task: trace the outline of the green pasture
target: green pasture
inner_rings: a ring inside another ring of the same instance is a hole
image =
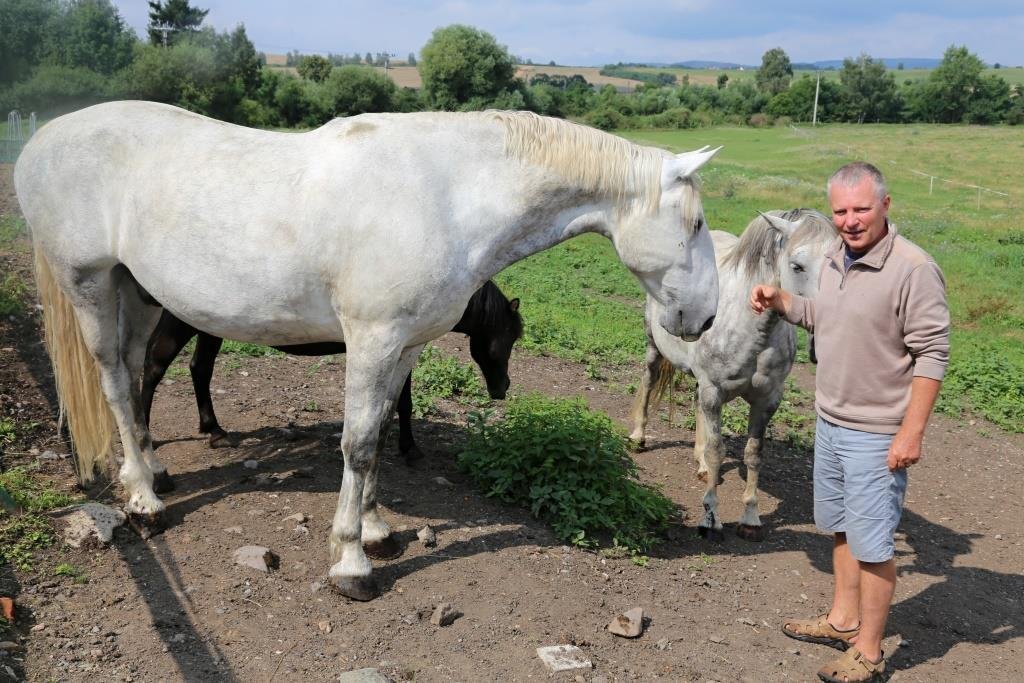
[[[953,321],[953,358],[939,407],[953,414],[970,408],[1005,428],[1024,432],[1024,295],[1024,227],[1020,223],[1022,192],[1019,160],[1024,154],[1024,135],[1009,127],[846,125],[832,125],[815,128],[719,128],[684,131],[629,131],[622,134],[636,142],[682,151],[708,145],[725,147],[702,173],[705,212],[712,227],[738,233],[758,211],[803,206],[827,211],[823,182],[834,169],[850,160],[865,159],[879,166],[887,176],[893,198],[891,217],[901,232],[930,252],[945,272]],[[640,360],[643,351],[642,290],[629,273],[619,264],[610,243],[596,236],[583,236],[507,268],[496,280],[509,295],[521,297],[526,330],[523,347],[594,364],[612,364]],[[965,185],[977,185],[1009,195],[976,190]],[[934,181],[913,172],[937,176]]]

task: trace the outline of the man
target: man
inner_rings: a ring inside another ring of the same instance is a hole
[[[819,295],[812,301],[766,284],[754,286],[749,304],[758,315],[771,308],[789,321],[814,332],[817,356],[816,399],[817,420],[814,469],[814,510],[816,526],[833,534],[834,595],[830,610],[817,619],[784,623],[783,633],[799,640],[829,645],[846,653],[817,672],[821,680],[840,683],[880,680],[885,668],[881,642],[896,582],[893,536],[901,515],[908,467],[920,461],[923,435],[949,359],[949,316],[941,270],[925,252],[898,234],[887,215],[891,200],[881,173],[873,165],[859,161],[838,169],[827,182],[834,224],[841,237],[821,271]]]

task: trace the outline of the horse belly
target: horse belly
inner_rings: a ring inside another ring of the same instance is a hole
[[[142,264],[128,264],[136,279],[148,293],[176,316],[196,328],[219,337],[269,345],[287,345],[329,341],[345,341],[338,316],[331,303],[329,288],[315,277],[298,275],[293,271],[277,274],[265,271],[242,278],[235,269],[209,270],[184,268],[174,271],[148,267]]]

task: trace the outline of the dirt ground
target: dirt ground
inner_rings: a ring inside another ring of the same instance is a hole
[[[560,680],[778,681],[810,679],[835,651],[790,640],[778,631],[783,617],[816,615],[827,607],[830,589],[830,540],[812,527],[810,454],[769,442],[762,477],[762,516],[770,530],[767,541],[750,544],[731,533],[741,510],[741,443],[732,440],[720,494],[727,535],[720,545],[698,538],[694,530],[702,486],[693,475],[691,431],[652,419],[648,450],[635,455],[647,479],[658,483],[689,514],[643,567],[564,546],[524,510],[499,505],[479,495],[454,463],[464,432],[466,407],[443,402],[440,414],[414,422],[415,435],[429,457],[409,468],[389,444],[381,469],[379,499],[405,550],[397,560],[373,563],[384,595],[368,603],[350,602],[322,584],[328,564],[327,536],[341,480],[339,437],[342,428],[344,364],[317,364],[316,359],[221,357],[212,383],[218,416],[238,445],[210,451],[201,435],[188,376],[171,377],[158,392],[152,418],[158,453],[176,479],[177,489],[166,497],[170,527],[147,541],[124,529],[105,550],[46,550],[28,573],[0,566],[0,590],[17,600],[15,637],[26,651],[0,657],[0,681],[9,667],[21,681],[327,681],[350,669],[374,666],[397,681]],[[896,550],[900,576],[887,639],[894,681],[1024,681],[1024,549],[1022,545],[1024,440],[981,422],[935,417],[927,437],[925,461],[914,468]],[[68,452],[55,431],[52,381],[37,327],[38,314],[0,320],[0,411],[24,424],[39,422],[7,449],[1,467],[36,462],[41,451]],[[590,380],[582,365],[516,352],[510,369],[514,390],[584,397],[624,425],[631,398],[620,387],[638,377],[639,365],[607,370],[608,380]],[[539,645],[578,644],[594,664],[593,671],[548,674],[535,653]],[[266,574],[232,564],[232,550],[247,544],[266,545],[280,555],[280,569]],[[648,620],[642,637],[627,641],[604,630],[616,613],[641,606]],[[0,279],[12,270],[29,279],[30,255],[23,244],[0,250]],[[441,601],[451,602],[463,615],[447,628],[430,625],[429,612]],[[43,460],[42,471],[69,490],[73,480],[68,460]],[[14,211],[8,166],[0,166],[0,213]],[[52,574],[57,562],[69,562],[87,572],[86,584]],[[464,337],[448,334],[438,345],[469,360]],[[436,548],[423,548],[415,532],[428,523],[439,534]],[[116,505],[119,486],[93,488],[89,495]],[[284,518],[298,511],[310,518],[303,531]],[[797,380],[808,391],[814,378],[801,366]],[[242,466],[249,458],[260,462],[255,471]],[[304,411],[312,399],[322,411]]]

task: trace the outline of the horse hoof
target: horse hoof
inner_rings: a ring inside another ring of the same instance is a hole
[[[168,471],[164,470],[165,471],[155,473],[152,486],[154,493],[161,494],[170,492],[175,489],[175,483]]]
[[[148,539],[163,532],[167,526],[164,512],[148,514],[130,513],[128,516],[128,525],[144,540]]]
[[[761,542],[765,540],[767,533],[765,527],[761,525],[756,526],[752,525],[740,524],[736,528],[736,534],[741,539],[753,542]]]
[[[426,455],[424,453],[418,446],[414,445],[408,449],[400,452],[404,457],[406,465],[410,466],[423,459]]]
[[[359,601],[369,601],[379,596],[380,590],[371,575],[366,577],[351,577],[331,578],[332,584],[337,591],[348,598]]]
[[[389,534],[388,536],[378,541],[366,543],[363,546],[365,554],[373,559],[382,560],[390,560],[399,557],[403,551],[401,544],[395,539],[393,534]]]
[[[698,528],[698,536],[715,543],[720,543],[724,541],[724,534],[721,530],[702,526]]]
[[[633,451],[638,452],[643,452],[646,448],[645,439],[640,439],[638,440],[631,437],[628,440],[628,445]]]
[[[216,429],[211,432],[208,441],[208,446],[211,448],[227,447],[231,445],[227,433],[220,429]]]

